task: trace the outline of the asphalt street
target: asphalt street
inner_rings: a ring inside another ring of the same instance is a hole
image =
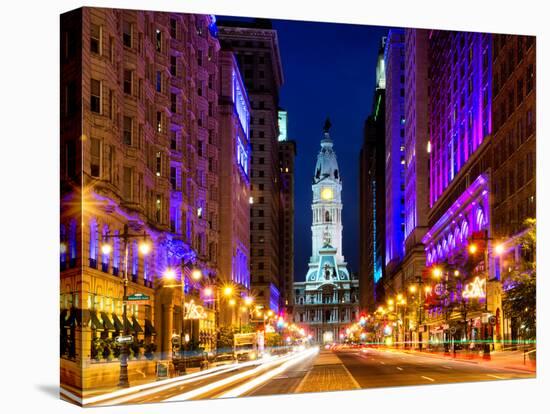
[[[531,373],[491,368],[478,363],[443,359],[389,350],[379,350],[368,348],[363,350],[348,350],[338,351],[337,355],[357,382],[363,388],[432,384],[514,379],[535,377]]]

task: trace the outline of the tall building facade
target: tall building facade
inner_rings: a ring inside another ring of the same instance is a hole
[[[219,279],[226,283],[230,282],[241,292],[246,292],[250,287],[250,218],[249,210],[250,190],[250,109],[246,89],[238,68],[237,62],[232,52],[222,51],[220,55],[220,87],[219,102],[220,136],[224,138],[220,145],[220,189],[219,193],[220,201],[220,224]],[[220,313],[220,323],[226,326],[236,325],[242,316],[235,307],[227,306],[224,313]]]
[[[384,295],[380,288],[385,270],[385,148],[385,73],[384,54],[386,37],[381,40],[376,69],[376,83],[371,113],[365,122],[363,143],[360,154],[360,180],[359,184],[360,206],[359,224],[360,228],[360,267],[359,272],[360,294],[360,307],[362,312],[370,312],[374,310],[377,299],[381,299]]]
[[[312,185],[312,250],[305,282],[294,282],[295,300],[294,321],[310,333],[317,343],[337,342],[345,336],[345,328],[358,317],[358,281],[350,276],[342,251],[342,210],[343,206],[341,197],[342,181],[329,130],[328,120],[321,143],[321,150],[318,155]]]
[[[404,236],[405,254],[401,265],[404,284],[416,283],[421,280],[423,271],[425,267],[425,253],[422,238],[427,230],[429,205],[429,186],[428,119],[428,41],[429,31],[420,29],[405,29],[405,182],[404,207],[405,219]],[[416,308],[414,313],[404,321],[404,329],[400,331],[402,340],[418,342],[419,338],[415,337],[417,332],[416,325],[420,317]]]
[[[250,139],[252,152],[250,177],[251,183],[250,227],[251,275],[251,284],[259,306],[278,312],[284,303],[284,278],[281,272],[280,254],[281,220],[281,185],[278,138],[278,111],[279,89],[283,82],[283,77],[277,35],[270,22],[262,19],[251,23],[239,22],[224,22],[219,25],[219,36],[223,47],[234,52],[247,90],[251,105]]]
[[[296,142],[288,138],[287,129],[287,122],[288,116],[287,111],[280,109],[278,115],[279,137],[278,136],[279,157],[281,180],[281,204],[280,227],[280,248],[281,256],[280,260],[283,283],[282,287],[284,292],[284,305],[287,314],[292,314],[293,298],[294,268],[294,213],[295,209],[294,200],[294,175],[296,151]]]
[[[108,9],[84,8],[64,14],[61,19],[61,176],[62,188],[61,211],[61,363],[63,383],[92,388],[99,377],[103,384],[117,383],[118,373],[110,364],[94,364],[117,355],[107,351],[116,336],[126,331],[134,336],[133,354],[172,357],[172,334],[190,333],[190,346],[212,351],[216,342],[215,302],[202,297],[201,285],[190,276],[199,269],[203,281],[217,282],[219,274],[220,211],[224,210],[219,194],[220,143],[233,138],[221,136],[219,122],[220,50],[214,16]],[[127,318],[123,317],[123,286],[126,279],[128,295],[137,294],[146,299],[127,305]],[[130,367],[139,365],[142,373],[154,375],[154,361],[130,361]],[[227,191],[247,191],[242,185]],[[130,368],[130,376],[141,374]],[[139,249],[143,241],[148,249]]]
[[[391,29],[388,34],[384,55],[386,76],[385,109],[385,166],[386,218],[385,223],[386,245],[385,263],[386,271],[386,278],[384,286],[390,293],[401,290],[403,284],[400,265],[404,256],[405,205],[405,33],[403,29]]]
[[[504,253],[493,258],[494,274],[495,279],[501,281],[503,294],[511,287],[509,273],[521,265],[522,260],[535,261],[532,252],[522,250],[521,236],[525,233],[525,219],[536,218],[536,46],[534,37],[496,34],[493,38],[492,68],[493,72],[493,100],[492,104],[493,134],[490,151],[493,156],[491,180],[491,218],[491,231],[493,238],[500,241]],[[499,321],[502,325],[502,338],[506,340],[519,340],[520,328],[518,322],[503,313]]]
[[[490,183],[492,116],[492,80],[491,35],[482,33],[431,31],[429,38],[429,144],[428,148],[430,161],[430,210],[428,214],[428,230],[422,240],[425,247],[427,266],[433,267],[448,264],[453,267],[462,269],[468,257],[467,247],[472,237],[491,238]],[[467,327],[457,321],[447,322],[441,306],[431,306],[426,315],[426,322],[429,326],[430,338],[449,339],[449,325],[454,325],[458,337],[479,339],[481,335],[481,310],[470,312]],[[479,300],[487,303],[488,312],[497,313],[495,299],[498,295],[493,281],[487,282],[487,296]],[[472,283],[475,277],[490,271],[481,263],[472,271],[467,283]]]

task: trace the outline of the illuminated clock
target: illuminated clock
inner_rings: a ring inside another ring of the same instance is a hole
[[[328,187],[326,187],[321,190],[321,198],[324,200],[332,200],[334,196],[334,194],[332,188]]]

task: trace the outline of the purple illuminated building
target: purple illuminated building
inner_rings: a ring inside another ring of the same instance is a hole
[[[489,226],[488,183],[483,175],[489,166],[489,160],[486,154],[486,142],[491,132],[491,37],[487,34],[462,32],[432,31],[429,40],[430,77],[429,120],[430,125],[428,151],[430,155],[430,229],[423,241],[426,247],[428,265],[441,261],[453,254],[453,250],[463,248],[459,242],[471,236],[472,231],[487,230]],[[463,193],[468,194],[469,206],[463,206],[467,211],[461,213],[451,206]]]
[[[405,79],[404,72],[405,68],[404,29],[390,29],[385,46],[384,59],[386,67],[385,117],[385,166],[386,216],[385,230],[386,236],[386,252],[385,257],[386,273],[389,277],[404,255],[404,197],[405,175]]]

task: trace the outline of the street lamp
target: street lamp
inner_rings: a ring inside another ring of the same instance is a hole
[[[148,254],[150,251],[150,244],[145,231],[141,234],[130,234],[128,231],[128,225],[125,223],[122,234],[113,234],[107,233],[104,237],[105,242],[102,245],[101,249],[103,254],[110,254],[112,250],[112,246],[107,241],[110,239],[122,239],[124,244],[124,261],[123,284],[123,332],[125,337],[129,335],[129,331],[127,322],[127,287],[129,282],[128,273],[129,239],[142,239],[137,249],[144,255]],[[129,388],[128,371],[128,344],[125,340],[121,342],[120,362],[119,387]],[[143,246],[149,246],[148,250]]]

